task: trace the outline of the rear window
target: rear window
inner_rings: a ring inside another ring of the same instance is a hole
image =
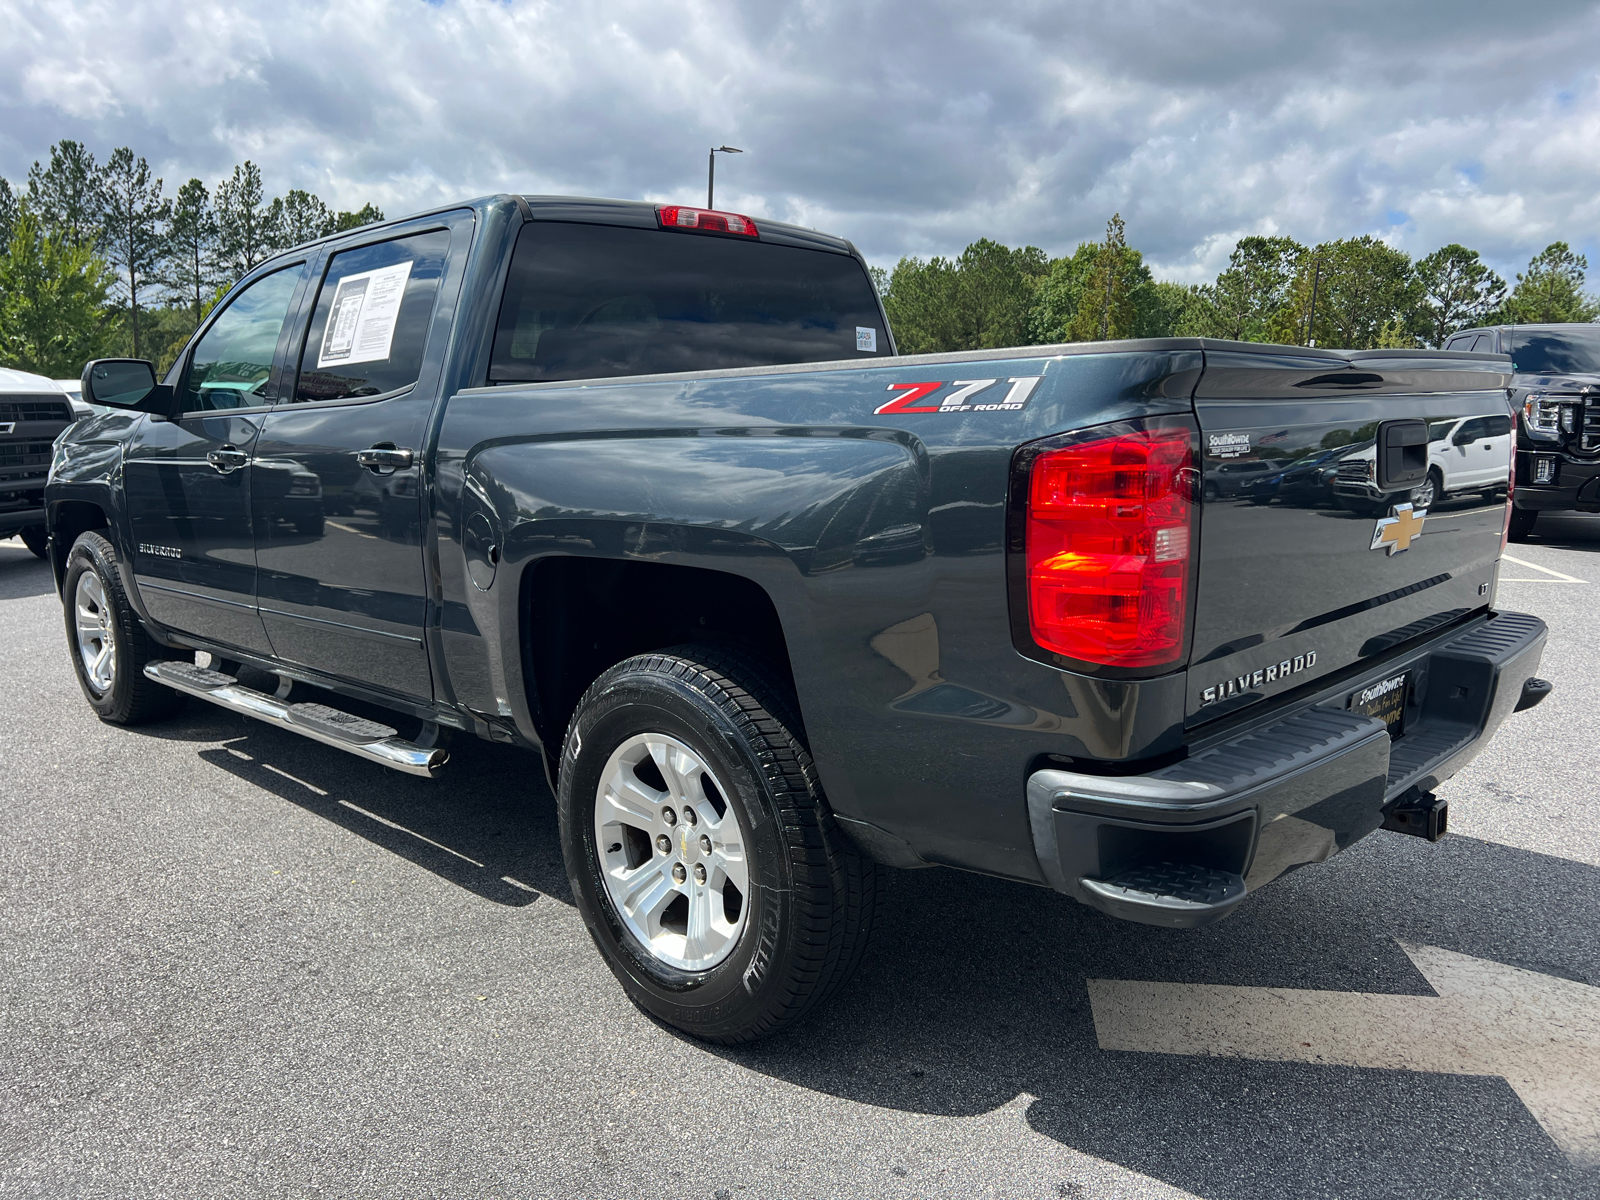
[[[887,356],[889,348],[872,285],[860,263],[848,255],[727,237],[561,222],[530,222],[522,227],[513,255],[489,370],[489,382],[538,382]]]
[[[1526,374],[1580,374],[1600,372],[1600,326],[1576,326],[1562,329],[1519,329],[1512,332],[1511,352],[1514,372]]]

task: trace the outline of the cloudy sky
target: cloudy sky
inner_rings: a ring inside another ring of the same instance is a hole
[[[0,174],[17,183],[59,137],[79,138],[98,154],[129,144],[174,185],[195,174],[212,182],[245,157],[261,165],[270,193],[302,186],[347,209],[374,199],[389,215],[496,190],[703,201],[707,147],[730,142],[748,153],[719,159],[718,206],[812,225],[851,237],[873,261],[890,265],[902,254],[953,253],[979,235],[1059,253],[1100,234],[1114,209],[1161,276],[1194,282],[1212,276],[1243,233],[1287,233],[1305,242],[1369,232],[1417,255],[1453,240],[1477,248],[1508,277],[1549,241],[1563,238],[1589,254],[1600,283],[1600,4],[1547,0],[1527,5],[1461,0],[1330,0],[1317,4],[1127,0],[1098,4],[1004,0],[792,0],[788,3],[608,0],[566,5],[525,0],[351,0],[323,5],[294,0],[0,0]]]

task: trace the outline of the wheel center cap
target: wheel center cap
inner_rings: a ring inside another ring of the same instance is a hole
[[[689,828],[685,825],[680,825],[678,830],[679,852],[681,859],[687,863],[693,858],[693,840]]]

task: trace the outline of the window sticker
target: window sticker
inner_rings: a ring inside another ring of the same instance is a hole
[[[876,352],[876,329],[868,327],[856,327],[856,347],[859,352]]]
[[[409,260],[396,265],[344,277],[338,283],[318,357],[318,368],[384,360],[390,357],[393,337],[412,264]]]

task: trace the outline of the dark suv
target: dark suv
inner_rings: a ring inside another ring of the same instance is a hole
[[[1513,362],[1512,404],[1517,416],[1517,461],[1513,510],[1510,521],[1510,540],[1521,541],[1531,532],[1540,512],[1551,509],[1600,512],[1600,323],[1498,326],[1466,330],[1447,339],[1442,349],[1509,354]]]

